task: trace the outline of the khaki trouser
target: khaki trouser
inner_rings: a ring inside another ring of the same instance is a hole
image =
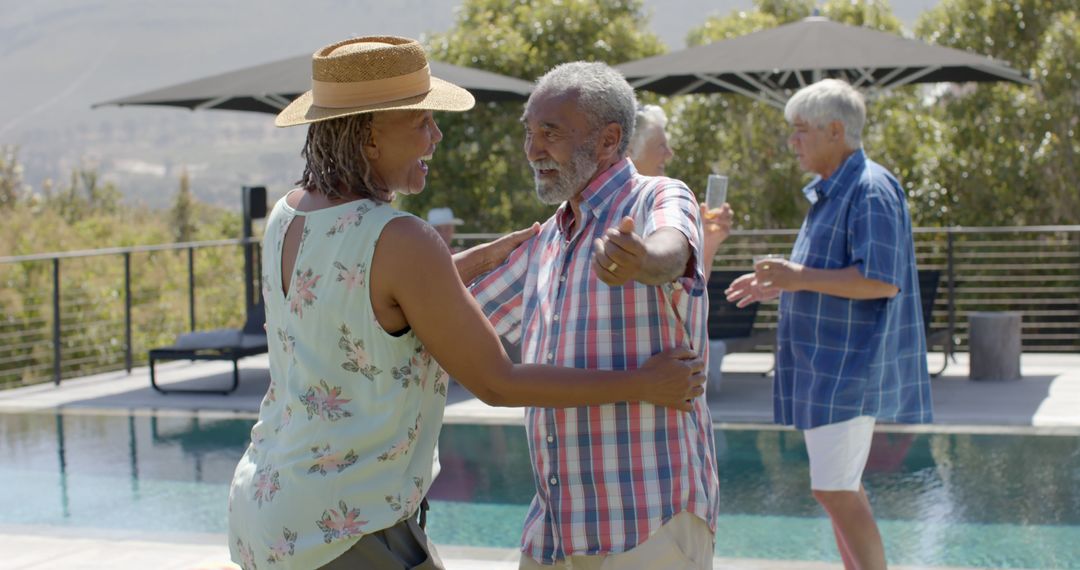
[[[518,570],[712,570],[715,537],[704,520],[692,514],[684,512],[675,516],[644,542],[626,552],[603,555],[576,555],[568,557],[564,562],[551,566],[542,565],[524,552],[521,557]]]

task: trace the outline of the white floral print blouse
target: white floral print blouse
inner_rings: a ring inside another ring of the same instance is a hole
[[[394,217],[410,215],[364,199],[312,212],[298,212],[281,199],[270,214],[263,243],[262,281],[265,300],[271,382],[251,434],[252,442],[236,468],[229,495],[229,544],[233,560],[245,569],[313,569],[325,565],[348,550],[363,535],[390,527],[416,511],[438,469],[436,447],[444,410],[448,378],[412,332],[396,337],[383,330],[375,319],[368,288],[371,260],[381,231]],[[295,217],[304,216],[304,230],[287,296],[281,286],[281,251],[286,230]]]

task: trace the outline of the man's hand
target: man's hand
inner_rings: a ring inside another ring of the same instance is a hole
[[[789,292],[797,291],[802,289],[801,274],[804,266],[781,258],[769,258],[758,261],[754,266],[756,279],[762,286]]]
[[[484,254],[485,264],[488,271],[492,270],[502,264],[512,251],[524,242],[538,234],[540,230],[540,223],[534,222],[530,227],[523,229],[511,232],[488,243],[482,245]]]
[[[686,348],[671,348],[655,355],[645,362],[640,370],[647,378],[642,387],[644,391],[640,399],[656,405],[687,411],[692,409],[694,399],[704,394],[704,384],[706,380],[704,373],[705,362],[694,352]]]
[[[721,244],[729,236],[733,221],[733,211],[726,201],[720,208],[708,209],[706,203],[700,203],[700,208],[703,232],[702,249],[706,279],[711,275],[715,256]]]
[[[464,284],[468,285],[478,277],[497,268],[518,246],[539,233],[540,224],[535,223],[528,228],[512,232],[490,242],[478,245],[453,255],[454,264]]]
[[[708,251],[711,244],[717,246],[727,239],[730,233],[733,222],[733,211],[729,203],[725,203],[719,208],[708,209],[707,205],[702,202],[699,206],[700,208],[706,251]]]
[[[636,278],[646,258],[647,253],[644,240],[634,232],[635,226],[632,217],[623,217],[615,228],[609,228],[602,237],[594,240],[594,255],[592,261],[592,268],[602,282],[614,286],[622,285]]]
[[[777,288],[765,287],[759,282],[755,273],[748,273],[736,279],[725,291],[726,299],[730,302],[735,303],[737,307],[742,308],[754,302],[768,301],[777,298],[780,292]]]

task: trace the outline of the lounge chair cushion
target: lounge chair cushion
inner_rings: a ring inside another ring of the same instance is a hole
[[[239,329],[216,329],[182,334],[178,336],[173,348],[182,349],[219,349],[240,347],[244,336]],[[262,342],[266,343],[264,335]]]

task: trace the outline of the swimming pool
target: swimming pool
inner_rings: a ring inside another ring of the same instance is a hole
[[[1080,568],[1080,438],[1073,436],[878,433],[867,470],[866,485],[893,564],[995,568]],[[235,463],[245,448],[252,420],[195,418],[190,416],[51,414],[0,414],[0,524],[174,532],[224,533],[227,489]],[[829,522],[807,491],[808,472],[802,438],[798,432],[738,429],[716,431],[722,506],[716,553],[725,557],[838,561]],[[514,548],[532,489],[523,427],[446,425],[441,442],[442,473],[431,491],[430,532],[435,543]]]

